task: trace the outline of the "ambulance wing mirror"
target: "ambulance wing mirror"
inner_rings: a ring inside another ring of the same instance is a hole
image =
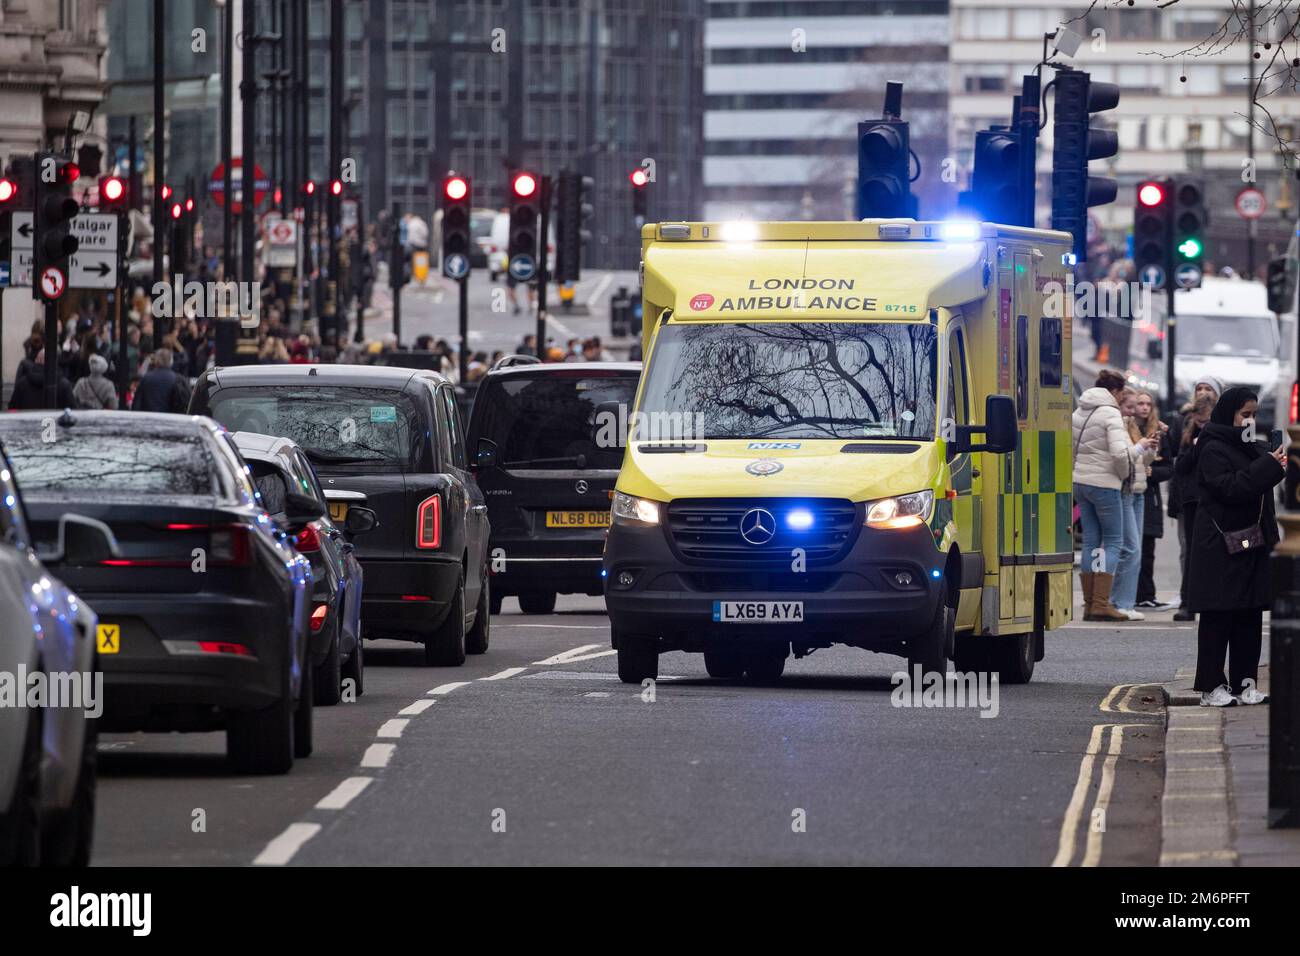
[[[958,426],[955,444],[956,453],[987,451],[1000,454],[1015,451],[1017,436],[1015,404],[1009,396],[991,395],[986,397],[985,426]],[[983,434],[987,440],[981,444],[972,444],[970,439],[973,434]]]

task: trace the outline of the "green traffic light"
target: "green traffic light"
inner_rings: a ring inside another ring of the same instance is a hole
[[[1181,255],[1186,259],[1193,259],[1199,256],[1202,251],[1202,245],[1197,239],[1189,237],[1180,244],[1177,248]]]

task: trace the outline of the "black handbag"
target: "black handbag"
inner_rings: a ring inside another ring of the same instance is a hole
[[[1239,530],[1224,532],[1210,514],[1211,523],[1222,536],[1228,555],[1247,553],[1262,549],[1266,543],[1261,525],[1264,499],[1261,495],[1260,513],[1253,525]]]

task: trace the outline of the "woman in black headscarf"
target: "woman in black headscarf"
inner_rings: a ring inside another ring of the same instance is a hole
[[[1224,391],[1194,445],[1195,473],[1199,505],[1189,546],[1188,599],[1191,610],[1200,613],[1195,689],[1201,692],[1201,706],[1265,703],[1268,698],[1255,688],[1261,644],[1262,611],[1271,601],[1267,557],[1279,539],[1273,504],[1273,487],[1284,479],[1285,451],[1270,452],[1263,443],[1253,440],[1257,395],[1248,388],[1234,387]],[[1231,682],[1224,677],[1225,654],[1230,653]]]

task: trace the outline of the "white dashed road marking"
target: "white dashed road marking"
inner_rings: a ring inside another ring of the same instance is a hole
[[[438,701],[431,699],[422,699],[411,704],[399,711],[399,716],[418,716]]]
[[[293,823],[282,833],[273,839],[253,861],[254,865],[283,865],[289,862],[299,849],[322,829],[321,824],[311,823]]]
[[[409,721],[408,719],[398,718],[387,720],[377,731],[376,736],[380,738],[400,738]]]
[[[339,810],[344,808],[372,782],[374,778],[370,777],[351,777],[344,780],[332,791],[316,804],[316,809],[329,810]]]
[[[466,681],[464,682],[453,682],[437,686],[426,693],[429,695],[445,695],[458,688],[468,685],[470,682]]]
[[[396,748],[395,744],[383,744],[377,743],[368,746],[361,760],[361,766],[369,768],[382,768],[387,766]]]
[[[560,653],[543,660],[534,662],[535,666],[545,666],[568,663],[577,656],[593,651],[602,649],[604,645],[598,644],[587,644]]]
[[[492,681],[506,679],[524,672],[527,669],[523,667],[509,668],[498,673],[490,676],[479,678],[479,680]]]

